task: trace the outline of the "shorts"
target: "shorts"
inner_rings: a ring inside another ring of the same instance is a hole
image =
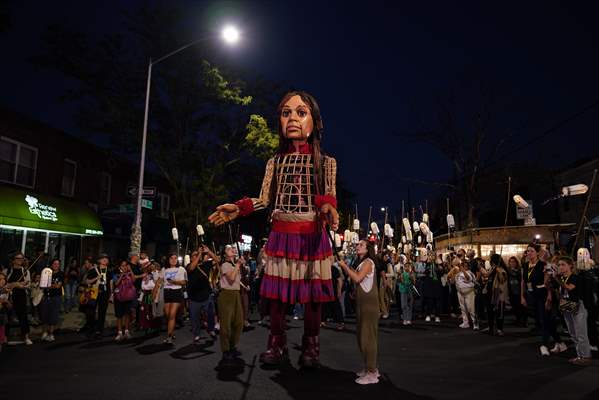
[[[164,289],[164,303],[182,303],[184,299],[182,289]]]
[[[59,321],[59,315],[61,304],[61,296],[47,296],[45,294],[39,306],[40,318],[42,323],[48,325],[57,325]]]
[[[129,313],[130,313],[131,305],[132,301],[119,301],[115,300],[114,303],[114,307],[115,317],[117,318],[121,318],[125,316]]]

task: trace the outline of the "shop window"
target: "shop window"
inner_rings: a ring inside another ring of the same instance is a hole
[[[111,175],[105,172],[100,172],[100,183],[99,200],[100,204],[105,205],[109,205],[111,202]]]
[[[67,196],[72,197],[74,196],[76,177],[77,164],[73,161],[65,158],[63,165],[63,174],[61,190],[61,194]]]
[[[159,193],[160,207],[160,211],[159,216],[163,218],[167,218],[169,217],[170,207],[170,196],[167,194],[163,193]]]
[[[0,181],[7,182],[32,188],[34,187],[37,164],[37,156],[38,152],[36,148],[24,144],[5,137],[0,137]]]

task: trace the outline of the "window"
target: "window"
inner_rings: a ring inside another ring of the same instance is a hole
[[[99,199],[99,203],[103,205],[109,205],[111,202],[111,175],[105,172],[100,172],[100,184]]]
[[[33,147],[24,144],[5,137],[0,137],[0,181],[12,183],[33,188],[35,183],[35,179],[37,163],[37,149]]]
[[[170,196],[167,194],[163,193],[159,193],[160,207],[160,211],[159,216],[163,218],[167,218],[169,217],[170,205]]]
[[[74,196],[76,178],[76,174],[77,164],[73,161],[65,158],[63,166],[63,174],[61,190],[61,194],[66,196],[70,196],[70,197]]]

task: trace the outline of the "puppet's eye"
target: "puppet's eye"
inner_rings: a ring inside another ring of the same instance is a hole
[[[307,111],[303,110],[299,110],[298,113],[299,116],[303,118],[304,117],[307,115]]]
[[[291,113],[290,110],[283,110],[281,113],[282,116],[285,117],[289,117],[290,113]]]

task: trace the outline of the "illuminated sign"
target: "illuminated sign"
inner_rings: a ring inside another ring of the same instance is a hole
[[[34,215],[43,220],[55,222],[58,221],[57,211],[56,207],[49,206],[44,204],[40,203],[38,199],[30,195],[26,195],[25,200],[27,203],[29,208],[29,212]]]
[[[96,235],[103,235],[103,231],[96,230],[92,229],[85,229],[85,233],[87,234]]]

